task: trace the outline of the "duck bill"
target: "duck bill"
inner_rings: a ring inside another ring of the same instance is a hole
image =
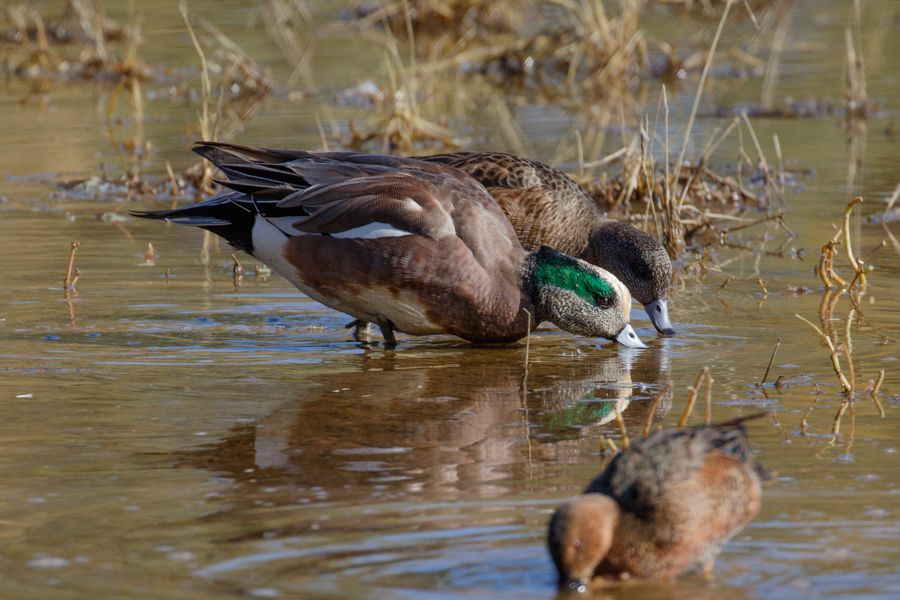
[[[573,593],[584,594],[587,590],[588,582],[588,578],[566,578],[559,581],[559,590],[564,593],[568,592]]]
[[[620,333],[616,336],[615,341],[629,348],[648,348],[640,339],[630,324],[627,324]]]
[[[645,305],[645,309],[652,323],[658,332],[663,335],[674,335],[676,332],[672,328],[669,316],[667,299],[659,299]]]

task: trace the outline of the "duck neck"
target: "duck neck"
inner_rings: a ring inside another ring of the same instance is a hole
[[[546,319],[546,309],[541,301],[541,297],[535,276],[538,264],[537,252],[529,252],[522,266],[522,289],[523,293],[522,302],[522,308],[531,312],[531,327],[530,331],[534,331],[538,325]]]

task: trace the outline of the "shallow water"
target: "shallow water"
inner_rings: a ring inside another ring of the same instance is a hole
[[[787,188],[788,219],[800,238],[757,226],[732,235],[730,247],[713,248],[702,269],[691,260],[672,283],[674,338],[659,339],[638,310],[633,322],[650,349],[631,351],[544,327],[530,341],[531,370],[521,393],[525,346],[473,347],[454,338],[401,338],[396,350],[353,343],[344,326],[350,319],[306,298],[277,276],[255,276],[251,258],[239,257],[249,272],[237,286],[225,245],[203,266],[200,233],[154,222],[107,223],[94,217],[115,207],[123,195],[84,199],[50,185],[63,179],[121,172],[90,83],[57,85],[43,117],[34,104],[15,107],[24,90],[14,78],[0,100],[6,130],[0,152],[0,282],[0,365],[4,418],[0,424],[0,596],[12,598],[174,597],[200,599],[239,595],[296,598],[553,598],[555,576],[543,542],[547,518],[561,500],[580,491],[601,468],[599,434],[618,439],[615,405],[635,438],[647,419],[671,427],[682,414],[690,386],[704,365],[712,369],[714,419],[767,407],[776,415],[748,425],[758,461],[779,472],[755,521],[725,547],[711,583],[692,577],[665,585],[636,583],[597,593],[609,598],[894,598],[900,595],[900,446],[895,435],[900,391],[900,289],[897,253],[890,247],[873,255],[869,288],[855,313],[847,295],[831,300],[810,271],[850,198],[864,196],[858,215],[878,214],[897,182],[897,141],[883,132],[897,116],[896,27],[897,2],[879,2],[873,12],[884,16],[867,36],[869,89],[885,110],[853,138],[864,151],[854,176],[846,131],[834,119],[752,120],[767,155],[777,132],[787,165],[812,171]],[[841,96],[844,2],[797,3],[778,95]],[[318,147],[317,101],[293,102],[280,90],[234,141],[269,146]],[[330,34],[316,42],[317,84],[331,90],[356,83],[381,64],[370,43],[350,34]],[[825,347],[795,313],[850,338],[856,382],[867,382],[885,368],[882,419],[869,396],[858,396],[833,432],[842,396]],[[185,148],[184,126],[195,118],[196,105],[148,101],[144,135],[158,147],[146,171],[161,174],[167,159],[178,172],[194,162]],[[191,8],[213,20],[284,81],[291,69],[268,40],[255,8],[194,3]],[[196,64],[174,4],[161,3],[144,20],[144,58],[172,66]],[[549,160],[575,118],[563,110],[526,104],[516,108],[517,123],[537,158]],[[759,80],[716,87],[715,103],[726,106],[758,98]],[[885,237],[882,226],[854,219],[856,254],[868,252]],[[469,120],[485,139],[476,147],[506,148],[489,115],[473,111]],[[81,241],[75,263],[82,273],[75,293],[60,289],[71,243]],[[689,108],[697,81],[687,81],[673,103]],[[702,116],[695,128],[697,145],[720,119]],[[764,388],[758,388],[778,337],[783,339]],[[335,17],[333,7],[314,5],[320,25]],[[674,387],[651,416],[650,403],[669,382]],[[360,109],[337,109],[334,117],[344,126]],[[683,130],[684,110],[671,116],[672,136]],[[685,28],[716,25],[702,20],[678,21]],[[661,12],[648,28],[672,27]],[[787,293],[788,285],[811,288],[806,294]],[[691,422],[702,423],[704,408],[698,404]],[[148,242],[155,248],[154,265],[145,258]],[[729,275],[736,281],[715,295]]]

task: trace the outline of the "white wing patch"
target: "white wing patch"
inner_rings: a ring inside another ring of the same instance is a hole
[[[411,232],[401,229],[386,223],[374,222],[366,225],[342,232],[329,234],[333,237],[345,239],[370,239],[388,237],[396,237],[408,235],[412,235]]]
[[[401,229],[386,223],[374,222],[366,225],[341,232],[329,234],[333,237],[345,239],[369,239],[412,235],[411,232]],[[302,218],[292,216],[286,217],[265,218],[266,221],[285,234],[291,237],[301,235],[322,235],[297,230],[293,225]]]

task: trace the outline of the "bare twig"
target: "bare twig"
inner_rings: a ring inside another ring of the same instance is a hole
[[[845,392],[852,392],[852,386],[845,377],[841,369],[836,349],[830,337],[826,335],[816,326],[808,320],[796,313],[795,317],[805,322],[818,332],[821,337],[826,343],[831,353],[831,358],[834,370]]]
[[[693,386],[689,388],[690,393],[685,410],[677,426],[679,430],[684,427],[688,420],[693,409],[700,386],[709,373],[709,367],[703,367]]]
[[[64,288],[67,289],[74,286],[78,276],[77,273],[75,281],[71,279],[74,261],[75,252],[80,245],[79,241],[72,241],[66,274],[64,280]]]
[[[763,378],[759,386],[762,387],[765,383],[768,376],[778,350],[780,346],[782,341],[780,336],[777,341]]]
[[[650,428],[652,424],[652,418],[657,408],[661,401],[672,387],[671,381],[669,381],[655,398],[651,404],[642,433],[642,437],[647,437]]]

